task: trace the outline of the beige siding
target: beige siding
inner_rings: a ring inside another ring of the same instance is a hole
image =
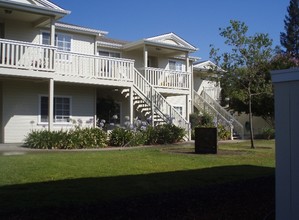
[[[37,37],[39,34],[39,30],[33,27],[31,23],[19,21],[10,20],[6,20],[5,23],[5,38],[8,39],[22,41],[36,43],[40,43],[38,37]]]
[[[48,126],[39,123],[39,95],[48,95],[48,83],[46,82],[13,81],[5,81],[3,84],[3,111],[4,143],[16,143],[23,142],[26,135],[33,129],[43,129]],[[55,95],[70,96],[72,101],[72,118],[77,121],[79,119],[83,122],[82,126],[91,126],[90,121],[93,117],[94,113],[94,97],[95,91],[93,87],[74,86],[70,86],[59,84],[55,84]],[[56,130],[73,128],[72,124],[68,125],[54,124],[54,129]]]
[[[95,50],[94,42],[95,40],[94,36],[83,35],[81,34],[77,34],[73,33],[75,34],[71,34],[72,38],[72,52],[74,52],[86,54],[94,54]]]
[[[172,106],[181,106],[182,108],[183,117],[188,118],[186,114],[186,96],[182,95],[184,96],[173,96],[167,97],[166,101],[167,100]]]

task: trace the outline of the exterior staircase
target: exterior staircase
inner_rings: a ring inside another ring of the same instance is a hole
[[[134,67],[133,91],[133,103],[137,110],[143,114],[146,117],[151,119],[151,124],[154,126],[165,123],[171,123],[179,127],[183,128],[186,132],[186,139],[191,139],[190,130],[190,125],[188,121],[175,109],[172,106],[154,87],[149,81],[147,81],[145,77]],[[129,89],[123,89],[122,93],[127,96],[129,95]]]
[[[239,138],[244,139],[244,129],[241,123],[238,121],[225,109],[216,101],[212,98],[204,91],[202,91],[200,95],[195,91],[193,91],[194,97],[194,105],[198,110],[207,112],[217,119],[217,122],[230,129],[231,133],[231,139],[235,139]]]

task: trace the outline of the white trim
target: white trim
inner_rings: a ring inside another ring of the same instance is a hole
[[[98,36],[103,36],[108,34],[108,32],[106,31],[98,30],[90,28],[74,25],[60,22],[56,22],[56,29],[62,30],[73,31],[79,33],[90,34]]]
[[[38,121],[37,125],[48,125],[49,122],[41,122],[41,97],[48,97],[49,99],[49,96],[45,94],[39,94],[38,97]],[[57,98],[69,98],[70,102],[70,110],[69,108],[70,113],[69,118],[71,119],[73,117],[72,114],[72,96],[60,95],[54,95],[54,99]],[[71,121],[67,122],[55,122],[55,119],[53,114],[53,125],[72,125],[72,123]],[[55,113],[55,109],[53,109],[54,115]]]

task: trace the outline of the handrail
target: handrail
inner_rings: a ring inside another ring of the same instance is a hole
[[[215,117],[217,117],[217,122],[221,124],[230,128],[231,131],[233,128],[233,124],[222,115],[209,103],[201,96],[195,91],[194,92],[194,103],[195,107],[204,111],[214,116]],[[208,109],[205,107],[208,106]]]
[[[134,67],[134,85],[137,90],[144,96],[142,97],[147,104],[151,105],[151,103],[153,103],[156,114],[157,112],[163,120],[167,122],[170,122],[180,127],[185,129],[186,132],[189,132],[189,122],[181,115],[180,115],[178,111],[172,107],[164,97],[148,82],[144,76],[142,76]]]
[[[201,96],[205,101],[207,103],[211,106],[221,115],[228,121],[232,124],[235,131],[240,135],[243,140],[244,136],[244,129],[241,123],[238,121],[227,111],[216,101],[209,96],[205,91],[202,91],[201,94]],[[198,95],[196,92],[197,91],[194,91],[194,95],[195,93]]]

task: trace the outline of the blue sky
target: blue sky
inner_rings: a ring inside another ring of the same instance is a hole
[[[83,1],[73,0],[52,0],[52,2],[67,10],[73,12],[61,21],[89,27],[109,32],[108,37],[124,40],[133,41],[171,32],[175,33],[199,49],[194,55],[200,57],[204,60],[209,59],[210,44],[214,44],[217,48],[224,48],[224,39],[219,36],[219,28],[228,26],[230,20],[237,20],[245,22],[248,25],[250,34],[259,33],[268,33],[273,40],[273,45],[280,45],[280,32],[284,31],[284,18],[287,13],[287,8],[289,4],[289,0],[218,0],[211,1],[195,0],[187,0],[183,1],[173,0],[153,0],[149,1],[141,0],[112,0],[108,1],[102,0],[87,0]]]

